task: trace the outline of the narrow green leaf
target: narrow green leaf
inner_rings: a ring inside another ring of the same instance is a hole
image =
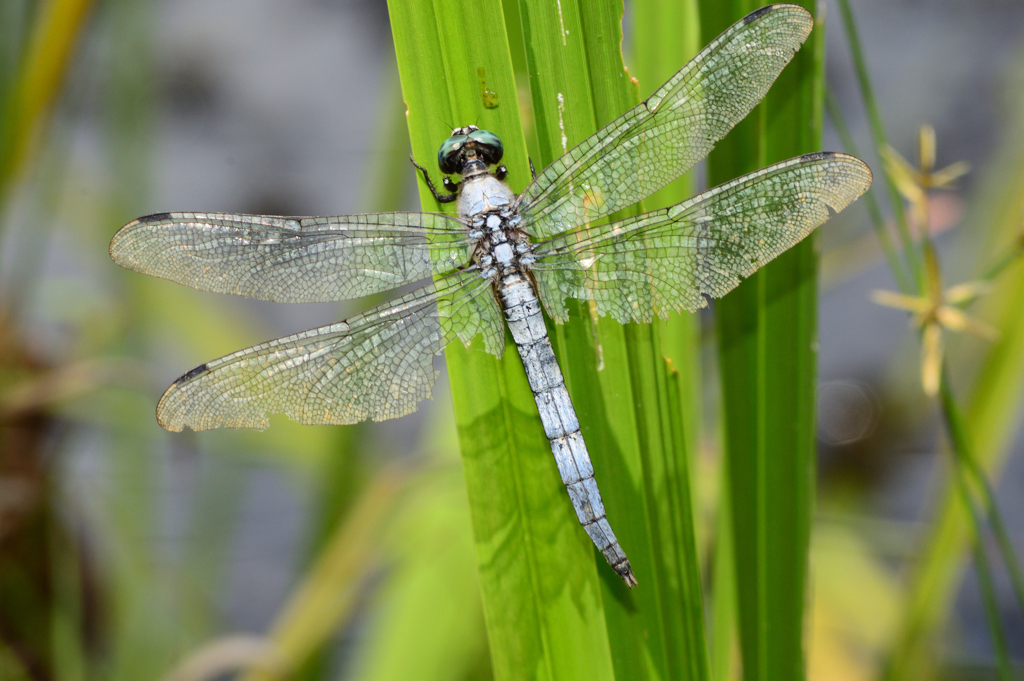
[[[611,679],[611,664],[596,567],[588,539],[579,527],[551,456],[521,364],[510,342],[500,362],[484,352],[477,341],[470,350],[454,342],[446,353],[480,570],[481,587],[495,678],[500,679]],[[497,0],[463,3],[390,0],[389,7],[413,151],[422,164],[433,166],[436,150],[449,132],[446,126],[473,123],[500,135],[513,189],[521,192],[530,176],[501,4]],[[428,210],[439,209],[421,182],[421,201]],[[488,40],[466,40],[486,33]]]
[[[1012,681],[1014,677],[1009,656],[1005,632],[1001,622],[999,605],[992,574],[991,566],[985,553],[983,536],[979,534],[974,537],[973,553],[977,571],[978,580],[988,627],[995,653],[999,681]],[[983,526],[982,519],[974,507],[970,506],[970,510],[973,516],[973,527]],[[965,496],[965,504],[971,503]]]
[[[639,81],[641,95],[653,90],[679,70],[702,47],[697,0],[635,0],[633,4],[632,37],[633,46],[631,74]],[[663,354],[672,360],[675,371],[679,372],[683,393],[682,410],[685,450],[691,458],[696,456],[700,440],[701,416],[700,321],[696,314],[671,315],[667,320],[656,320]],[[692,171],[643,201],[647,210],[663,207],[685,200],[695,193],[696,185]]]
[[[641,615],[657,611],[658,580],[652,571],[651,538],[643,514],[643,472],[639,457],[638,425],[633,412],[641,397],[634,394],[633,374],[623,326],[595,316],[584,302],[567,301],[571,321],[563,325],[549,324],[549,331],[593,461],[610,523],[630,561],[640,584],[632,593],[605,566],[603,558],[592,550],[602,581],[603,600],[616,677],[644,679],[666,675],[664,643],[660,625]],[[520,4],[541,166],[546,167],[631,104],[627,92],[609,87],[609,74],[591,71],[591,60],[612,68],[595,43],[604,40],[618,48],[619,38],[609,34],[614,20],[601,21],[603,8],[596,3],[585,8],[575,0],[557,3],[526,0]],[[620,61],[611,77],[624,79]],[[604,104],[603,119],[599,120],[598,107]],[[636,634],[646,632],[645,641]]]
[[[969,478],[975,488],[997,542],[1004,565],[1009,575],[1020,609],[1024,613],[1024,575],[998,505],[993,487],[978,460],[974,447],[974,438],[953,394],[948,367],[943,366],[940,396],[943,414],[951,435],[952,449],[958,469],[957,474],[965,480]],[[979,537],[983,534],[984,525],[975,523],[974,532]],[[966,496],[970,494],[970,485],[963,484]],[[977,518],[972,506],[972,522]],[[984,552],[983,547],[974,549]]]
[[[976,466],[971,466],[967,461],[973,461],[972,442],[950,386],[948,366],[944,364],[942,370],[942,378],[940,386],[940,401],[954,457],[954,478],[958,495],[968,512],[972,534],[973,553],[982,600],[997,662],[997,668],[1000,681],[1009,681],[1012,677],[1007,648],[1006,636],[1000,616],[991,567],[984,544],[984,522],[975,504],[967,479],[968,473],[976,471]]]
[[[38,136],[38,128],[46,117],[58,95],[80,31],[91,7],[91,0],[55,0],[47,3],[36,15],[17,75],[0,111],[0,200],[5,197],[8,187],[27,159]]]
[[[569,301],[570,322],[551,328],[559,359],[590,450],[610,520],[641,584],[631,592],[605,567],[603,558],[595,552],[602,580],[605,614],[617,678],[706,678],[702,599],[694,539],[687,464],[688,445],[695,447],[699,408],[694,398],[699,373],[693,365],[694,325],[677,317],[668,323],[621,325],[607,318],[596,318],[588,304]],[[620,51],[622,4],[610,1],[563,0],[556,4],[525,0],[520,7],[542,166],[550,162],[638,102],[637,91],[625,72]],[[663,333],[672,345],[670,354],[684,367],[685,382],[665,365],[660,345]],[[674,55],[675,62],[664,78],[681,68],[688,53]],[[661,83],[652,79],[642,88],[648,93]],[[696,48],[695,41],[682,47],[692,53]]]
[[[982,499],[990,526],[996,539],[1003,562],[1011,580],[1012,585],[1020,610],[1024,613],[1024,574],[998,504],[993,486],[980,466],[973,451],[966,449],[959,453]]]
[[[656,507],[655,524],[661,525],[663,576],[674,575],[679,580],[670,596],[680,603],[679,612],[666,621],[666,637],[669,642],[671,678],[704,679],[709,677],[701,574],[695,536],[697,521],[692,500],[690,465],[698,454],[702,416],[702,393],[700,359],[700,320],[697,315],[683,314],[655,320],[654,327],[662,354],[668,359],[669,409],[661,414],[663,424],[669,424],[673,434],[663,460],[650,459],[654,488],[646,491]],[[702,47],[697,0],[638,0],[633,5],[634,75],[639,82],[642,95],[652,91],[676,72]],[[689,173],[644,201],[645,208],[652,209],[679,202],[694,194],[695,183]],[[672,655],[678,648],[678,658]]]
[[[711,623],[711,669],[713,681],[730,681],[735,678],[735,652],[738,646],[738,596],[737,569],[733,539],[732,502],[730,496],[728,462],[727,458],[723,460],[721,490],[718,500],[719,512],[716,521],[717,539],[715,543]]]
[[[814,410],[817,271],[816,236],[811,236],[745,281],[717,305],[726,444],[737,571],[741,650],[745,679],[799,679],[804,677],[803,640],[804,600],[815,469]],[[819,24],[757,109],[718,145],[709,158],[709,185],[714,185],[758,167],[819,148],[823,83],[823,29]],[[705,42],[760,4],[740,0],[726,3],[701,2]],[[814,3],[800,3],[813,11]]]

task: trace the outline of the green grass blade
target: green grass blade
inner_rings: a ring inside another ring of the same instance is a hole
[[[994,490],[974,451],[973,438],[968,432],[968,425],[952,393],[948,369],[944,366],[941,388],[941,403],[953,445],[953,452],[957,459],[956,464],[964,469],[960,474],[965,478],[969,477],[977,488],[988,519],[1021,611],[1024,612],[1024,575],[998,505]],[[980,525],[975,532],[979,537],[982,533]],[[975,515],[972,508],[972,520]]]
[[[642,584],[631,594],[607,568],[602,557],[592,550],[602,581],[604,607],[616,677],[630,670],[639,679],[666,672],[661,626],[637,626],[635,615],[641,610],[646,613],[657,607],[654,600],[657,587],[649,562],[651,539],[642,514],[643,502],[639,497],[642,474],[637,458],[639,434],[631,410],[622,409],[622,404],[635,404],[623,327],[606,319],[593,319],[588,305],[569,300],[571,322],[548,327],[591,454],[609,519]],[[606,120],[628,107],[628,100],[612,88],[602,86],[596,95],[591,61],[613,70],[609,56],[593,43],[603,40],[619,45],[614,15],[607,14],[610,3],[583,8],[574,0],[555,5],[529,0],[519,3],[540,157],[538,167],[543,168],[598,128],[598,103],[615,110]],[[640,642],[635,634],[645,628],[654,640]],[[646,601],[648,606],[638,609],[637,601]],[[591,11],[587,26],[582,16]],[[620,61],[615,75],[622,74]]]
[[[663,421],[673,425],[674,436],[663,460],[650,459],[652,466],[663,462],[664,468],[651,476],[657,484],[665,484],[667,495],[650,494],[656,507],[660,506],[656,522],[666,528],[662,533],[668,544],[663,547],[664,555],[675,553],[677,562],[666,574],[677,573],[682,579],[674,595],[682,604],[678,629],[671,632],[680,643],[679,663],[673,668],[674,678],[706,679],[709,675],[702,586],[695,537],[696,519],[692,502],[690,464],[697,456],[702,418],[702,394],[700,360],[700,318],[696,315],[684,314],[653,322],[661,353],[670,360],[670,410],[662,415]],[[637,0],[633,5],[633,50],[631,74],[640,82],[641,97],[671,76],[702,47],[697,0]],[[692,174],[688,174],[645,200],[645,208],[653,209],[679,202],[693,195],[695,187]]]
[[[987,516],[998,545],[1001,556],[1011,580],[1011,584],[1020,609],[1024,613],[1024,572],[1017,556],[997,502],[994,489],[971,451],[967,450],[962,453],[967,469],[978,487],[982,496]]]
[[[666,360],[668,384],[668,401],[662,418],[672,429],[672,450],[665,460],[665,470],[654,470],[667,487],[658,511],[657,520],[674,531],[671,536],[672,546],[663,546],[665,568],[662,573],[679,575],[682,580],[671,590],[663,590],[677,599],[678,611],[669,610],[668,616],[664,617],[669,660],[670,678],[702,681],[710,677],[700,564],[695,538],[694,507],[690,484],[690,452],[685,423],[685,415],[697,409],[700,402],[686,402],[693,396],[688,389],[689,377],[673,370],[671,360]]]
[[[685,370],[685,385],[664,364],[660,325],[620,325],[607,318],[594,318],[588,304],[570,302],[570,322],[551,328],[557,352],[592,455],[610,521],[632,563],[640,585],[630,593],[606,568],[599,556],[606,618],[617,678],[705,678],[706,655],[687,466],[687,442],[696,436],[697,405],[691,398],[696,370],[690,367],[685,342],[693,343],[685,328],[673,350]],[[621,3],[563,0],[556,5],[528,0],[520,4],[541,162],[544,166],[637,102],[637,93],[624,73],[621,54]],[[648,82],[643,89],[649,93],[660,83]],[[672,72],[683,65],[680,57]]]
[[[633,46],[630,73],[640,84],[641,93],[645,93],[664,82],[682,67],[701,47],[699,14],[696,0],[637,0],[633,3],[632,36]],[[671,315],[667,320],[656,320],[663,354],[672,360],[675,371],[679,372],[683,392],[682,415],[686,451],[692,457],[696,455],[700,440],[701,416],[700,323],[698,315]],[[645,209],[651,210],[683,201],[695,193],[696,185],[691,171],[644,201]]]
[[[1000,681],[1009,681],[1012,677],[1007,648],[1006,635],[1001,621],[991,568],[984,545],[984,523],[972,498],[967,479],[968,472],[976,472],[977,468],[969,463],[973,458],[971,440],[950,385],[948,367],[943,365],[940,389],[940,401],[949,434],[950,443],[954,456],[954,475],[957,492],[969,515],[972,533],[973,552],[983,604],[996,658]]]
[[[812,236],[759,271],[717,305],[725,426],[737,572],[741,647],[745,679],[799,679],[804,677],[803,642],[803,612],[815,469],[814,411],[816,315],[816,236]],[[769,92],[763,103],[723,141],[709,159],[709,184],[715,185],[744,171],[819,148],[823,83],[823,31],[820,24]],[[753,3],[705,3],[701,5],[705,41],[757,6]]]
[[[469,351],[455,342],[446,352],[480,571],[482,595],[495,679],[611,678],[611,664],[597,572],[588,540],[578,525],[554,465],[519,358],[511,344],[500,362],[481,350],[478,342]],[[446,125],[476,124],[501,135],[513,190],[521,191],[530,177],[501,5],[495,0],[467,3],[390,0],[389,8],[413,151],[421,162],[432,166],[438,145],[449,133]],[[421,183],[421,200],[427,210],[439,209]],[[465,40],[486,30],[489,40]]]
[[[28,158],[34,144],[38,139],[38,127],[51,108],[59,92],[80,31],[91,6],[91,0],[53,0],[37,12],[18,72],[0,112],[0,201],[4,198],[9,185]]]
[[[738,620],[738,593],[735,553],[733,542],[731,502],[729,490],[727,463],[725,459],[721,474],[721,491],[718,498],[719,511],[715,523],[717,534],[714,551],[712,607],[711,616],[711,646],[710,657],[712,677],[715,681],[729,681],[736,678],[734,666]]]
[[[1015,678],[1013,674],[1008,652],[1006,637],[1000,618],[998,600],[996,593],[990,565],[984,549],[983,536],[979,535],[974,538],[973,553],[977,569],[977,575],[987,622],[996,658],[998,677],[1000,681],[1010,681]],[[970,505],[970,510],[973,516],[973,523],[975,527],[981,525],[981,519],[974,507]],[[965,498],[965,503],[970,504],[970,501]]]

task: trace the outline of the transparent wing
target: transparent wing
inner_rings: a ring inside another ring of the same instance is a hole
[[[458,219],[438,214],[397,212],[346,216],[297,218],[209,213],[164,213],[142,217],[124,226],[112,239],[109,255],[120,266],[204,290],[280,302],[322,302],[349,299],[391,289],[468,263],[466,228]]]
[[[482,332],[487,350],[500,356],[504,345],[504,323],[490,283],[481,278],[478,270],[468,269],[453,273],[407,295],[340,322],[256,345],[197,367],[171,384],[157,406],[157,419],[164,428],[178,432],[186,426],[198,431],[221,427],[266,429],[269,414],[282,413],[301,424],[352,424],[369,418],[376,421],[399,417],[415,411],[418,402],[429,397],[436,377],[432,359],[456,336],[468,344],[475,335]]]
[[[528,186],[519,202],[525,228],[534,236],[545,237],[588,223],[640,201],[689,170],[757,104],[809,34],[814,20],[806,10],[792,5],[774,5],[760,9],[736,23],[707,46],[647,100],[620,116],[549,166]]]
[[[533,273],[549,316],[561,322],[567,318],[564,299],[570,297],[595,301],[599,314],[610,314],[620,322],[650,322],[655,312],[664,318],[670,310],[695,310],[707,305],[705,296],[717,298],[732,290],[740,281],[795,244],[828,219],[828,208],[839,212],[866,191],[871,182],[871,170],[861,161],[843,153],[818,152],[791,159],[720,185],[680,204],[617,222],[563,234],[536,245]]]

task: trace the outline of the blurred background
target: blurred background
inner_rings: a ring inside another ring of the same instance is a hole
[[[348,427],[300,427],[278,416],[266,432],[171,433],[156,425],[154,407],[165,386],[193,366],[256,342],[335,321],[367,304],[278,305],[200,292],[119,269],[107,257],[107,242],[119,226],[139,215],[172,210],[321,215],[418,208],[385,3],[368,0],[113,0],[95,3],[0,0],[0,126],[0,544],[0,679],[216,679],[242,665],[273,670],[298,659],[302,678],[490,678],[470,524],[446,380],[417,414],[396,421]],[[820,495],[812,549],[810,679],[871,679],[908,627],[909,577],[941,533],[948,467],[939,412],[921,390],[919,343],[904,314],[872,303],[871,290],[896,289],[862,200],[823,228],[819,388]],[[930,200],[931,223],[948,286],[976,278],[1023,233],[1024,148],[1024,4],[1002,0],[856,0],[861,42],[891,146],[916,165],[920,125],[935,126],[938,168],[966,160],[972,171]],[[998,381],[1021,371],[1019,352],[994,356],[991,342],[946,334],[954,380],[975,390],[969,409],[986,435],[984,452],[1011,543],[1024,550],[1024,402],[1018,384]],[[924,625],[931,678],[997,678],[975,573],[962,547],[950,550]],[[826,2],[829,88],[861,154],[880,175],[837,8]],[[718,471],[713,408],[707,407],[707,441],[695,471],[705,545],[714,523]],[[1024,621],[1002,566],[994,571],[999,608],[1011,659],[1024,665]],[[993,324],[1024,309],[1024,287],[1004,284],[974,310]],[[707,315],[706,406],[716,402],[712,312]],[[825,131],[825,149],[845,148],[831,121]],[[1014,263],[1003,276],[1020,283],[1022,267]],[[25,77],[26,64],[39,64],[35,79]],[[40,43],[38,26],[56,28]],[[642,96],[659,84],[640,83]]]

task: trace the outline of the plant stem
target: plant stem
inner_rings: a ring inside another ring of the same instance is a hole
[[[958,492],[969,513],[974,536],[974,556],[982,599],[996,657],[1000,681],[1009,681],[1012,677],[1007,648],[1005,633],[1002,626],[991,568],[983,543],[983,522],[972,499],[965,474],[965,459],[969,457],[969,437],[955,401],[948,379],[948,372],[944,364],[940,389],[940,400],[943,414],[949,434],[951,449],[954,455],[954,473]]]
[[[839,0],[839,5],[858,81],[868,116],[874,144],[880,157],[886,146],[884,126],[873,92],[849,0]],[[883,175],[885,179],[891,204],[909,268],[914,276],[919,290],[923,290],[923,270],[921,257],[913,240],[900,194],[894,181],[883,165]]]
[[[952,438],[955,434],[953,452],[959,465],[963,466],[980,489],[989,523],[996,538],[1005,565],[1010,575],[1011,581],[1019,606],[1024,614],[1024,575],[1008,534],[996,501],[994,491],[975,455],[966,428],[963,416],[952,394],[948,374],[948,368],[944,364],[940,389],[940,396],[943,415]]]
[[[884,221],[878,201],[873,189],[869,189],[863,198],[877,237],[881,245],[898,288],[905,293],[912,291],[912,284],[907,278],[905,269],[899,258],[899,254]],[[836,130],[845,151],[855,156],[860,156],[855,143],[847,125],[845,119],[832,91],[828,89],[826,93],[825,105],[826,111]]]

